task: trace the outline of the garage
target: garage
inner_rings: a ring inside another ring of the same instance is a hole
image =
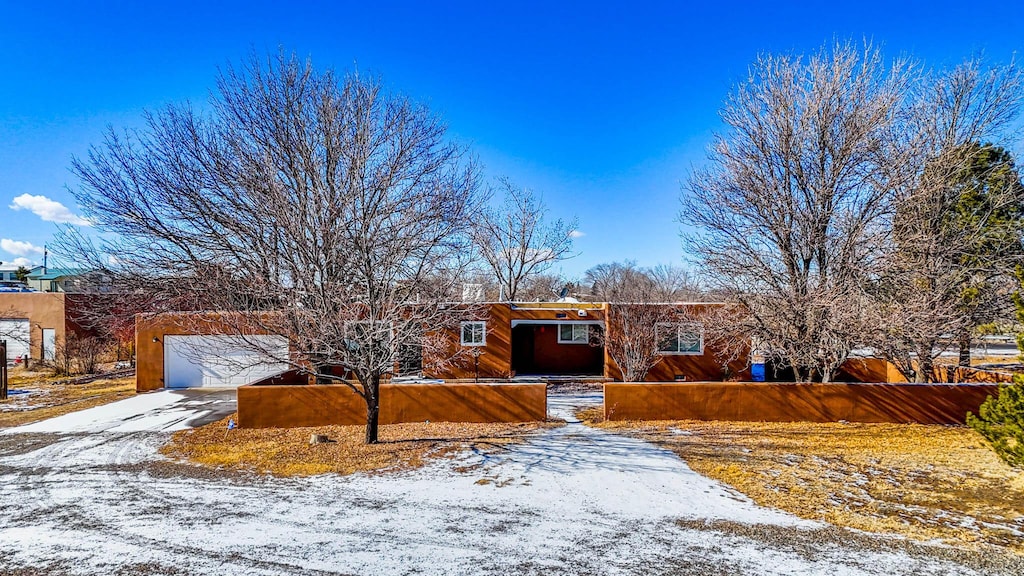
[[[6,319],[0,319],[0,340],[7,340],[7,357],[9,362],[13,362],[16,358],[23,357],[27,357],[29,353],[30,337],[30,325],[28,319]]]
[[[287,339],[281,336],[183,335],[167,335],[163,338],[164,350],[164,386],[168,388],[233,388],[286,371],[289,367],[286,362],[289,348]]]

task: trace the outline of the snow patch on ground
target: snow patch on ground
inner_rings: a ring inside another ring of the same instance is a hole
[[[9,390],[7,399],[0,403],[0,412],[13,412],[37,409],[47,407],[50,405],[37,402],[29,404],[30,400],[36,401],[40,396],[46,396],[49,392],[39,389],[19,389],[17,390]]]
[[[386,475],[323,476],[303,479],[252,478],[245,480],[206,473],[160,473],[157,446],[167,438],[167,432],[125,432],[127,422],[146,422],[147,430],[175,429],[188,424],[164,416],[189,411],[165,395],[144,395],[105,413],[49,424],[37,430],[74,432],[50,445],[22,455],[0,458],[0,536],[5,562],[10,567],[49,568],[62,573],[95,574],[132,566],[145,575],[166,566],[191,574],[597,574],[837,574],[841,575],[972,574],[969,569],[945,562],[925,561],[894,552],[869,552],[832,545],[806,552],[800,535],[822,526],[755,504],[724,486],[694,473],[675,454],[646,443],[581,425],[572,415],[574,407],[600,402],[600,395],[552,396],[549,411],[569,422],[565,427],[540,431],[524,443],[496,452],[469,452],[405,473]],[[710,522],[725,520],[797,533],[778,542],[676,524],[679,519]]]
[[[205,399],[186,397],[177,391],[163,390],[137,396],[16,428],[8,429],[5,433],[81,433],[158,431],[171,432],[189,428],[189,421],[199,416],[208,403]]]

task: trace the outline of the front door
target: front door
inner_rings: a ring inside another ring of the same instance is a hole
[[[56,351],[55,347],[56,343],[56,338],[55,329],[49,328],[44,328],[42,331],[42,345],[41,356],[44,361],[54,361],[56,357]]]

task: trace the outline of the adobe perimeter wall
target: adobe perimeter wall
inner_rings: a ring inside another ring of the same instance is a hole
[[[609,420],[707,420],[792,422],[796,421],[831,422],[842,420],[853,422],[947,424],[963,424],[968,411],[976,413],[983,400],[997,392],[997,384],[916,384],[896,383],[874,384],[850,383],[709,383],[606,383],[604,389],[605,418]]]
[[[544,383],[503,384],[382,384],[381,389],[380,424],[389,424],[430,421],[437,422],[521,422],[545,420],[547,415],[546,388]],[[351,389],[343,385],[250,385],[237,388],[239,426],[244,428],[297,427],[336,425],[360,425],[366,422],[365,402]]]

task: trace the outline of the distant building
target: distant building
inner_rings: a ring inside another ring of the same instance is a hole
[[[55,268],[37,267],[28,275],[26,283],[31,288],[38,291],[55,293],[62,292],[69,293],[92,292],[106,292],[109,288],[104,281],[103,277],[96,272],[85,269],[73,268]]]
[[[17,272],[23,266],[12,264],[0,264],[0,283],[15,282],[23,282],[18,279]],[[36,266],[34,267],[26,267],[30,273],[41,271],[42,266]]]

